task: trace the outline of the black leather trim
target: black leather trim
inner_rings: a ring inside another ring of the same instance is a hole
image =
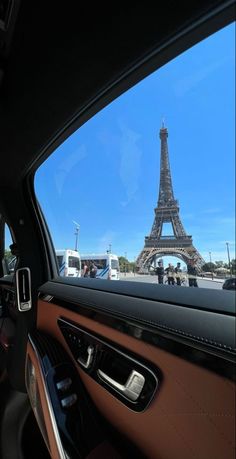
[[[235,317],[212,311],[193,308],[190,302],[190,307],[178,305],[170,302],[164,302],[155,298],[151,300],[138,297],[134,297],[134,286],[130,286],[131,293],[133,290],[133,296],[124,295],[97,290],[73,286],[57,282],[48,282],[40,288],[40,295],[52,295],[51,301],[55,303],[72,309],[81,314],[85,314],[95,319],[96,314],[101,313],[107,317],[119,318],[127,323],[134,324],[145,329],[155,329],[174,339],[181,340],[195,346],[202,348],[212,353],[218,353],[231,360],[235,358]],[[170,287],[166,293],[166,301],[169,296]],[[174,288],[177,294],[179,289]]]
[[[5,286],[9,286],[13,288],[14,284],[14,274],[10,274],[0,278],[0,284],[1,288],[3,285],[3,287]]]
[[[201,288],[196,289],[192,288],[176,288],[176,286],[160,285],[141,282],[123,281],[107,281],[98,279],[82,278],[76,278],[62,277],[58,276],[58,277],[44,285],[59,284],[70,286],[82,287],[84,289],[94,290],[125,295],[131,297],[147,299],[154,301],[160,301],[164,303],[172,303],[176,305],[186,306],[190,308],[213,312],[226,315],[236,315],[235,295],[232,291]]]

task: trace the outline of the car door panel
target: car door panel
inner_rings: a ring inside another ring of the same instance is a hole
[[[103,448],[114,452],[114,457],[119,458],[119,454],[114,449],[106,440],[98,422],[94,406],[90,404],[88,397],[78,377],[75,369],[69,360],[62,346],[53,338],[48,334],[35,331],[30,334],[27,348],[26,371],[26,386],[34,413],[39,425],[42,434],[51,456],[56,459],[59,458],[84,458],[93,453],[95,458],[97,447],[99,447],[99,452]]]
[[[175,332],[156,328],[154,323],[144,322],[145,311],[142,320],[134,319],[129,310],[118,315],[115,303],[115,295],[110,294],[110,308],[103,307],[107,300],[106,293],[99,298],[100,307],[95,307],[92,294],[91,305],[84,305],[83,295],[80,296],[78,287],[77,304],[69,298],[68,292],[60,297],[60,289],[55,283],[54,288],[57,295],[53,297],[52,292],[48,285],[43,286],[38,304],[37,329],[48,334],[61,343],[73,362],[88,393],[101,414],[111,423],[115,429],[129,438],[131,442],[136,445],[145,456],[156,458],[187,458],[192,457],[219,459],[226,457],[233,459],[235,402],[235,387],[233,379],[233,349],[221,349],[206,342],[202,342]],[[132,410],[84,371],[80,365],[76,362],[59,326],[59,318],[86,330],[92,335],[110,343],[119,350],[145,361],[157,370],[160,382],[151,402],[145,410],[138,413]],[[136,298],[137,312],[141,305],[148,307],[150,302]],[[163,305],[152,302],[152,307],[156,309],[156,318]],[[136,299],[126,296],[126,303]],[[124,297],[120,296],[120,302],[125,301]],[[99,296],[99,292],[95,290],[94,295]],[[219,314],[212,314],[220,320]],[[228,318],[232,324],[232,318],[229,314]],[[222,315],[222,324],[226,316]],[[233,344],[232,340],[227,344]],[[189,341],[187,345],[186,337]]]
[[[39,419],[39,412],[36,418],[38,423],[45,442],[53,458],[60,459],[60,453],[56,439],[54,429],[52,417],[48,403],[47,398],[47,393],[44,382],[41,369],[39,360],[38,355],[31,342],[29,341],[27,345],[26,362],[30,360],[34,369],[36,381],[35,394],[37,394],[38,402],[38,412],[41,411],[42,415]],[[36,405],[35,407],[36,400],[33,401],[30,393],[30,389],[28,386],[28,391],[30,398],[31,405],[34,412],[36,415]],[[32,387],[33,381],[30,382]],[[27,381],[27,374],[26,379]]]
[[[96,320],[113,321],[114,328],[120,317],[127,328],[133,323],[148,327],[158,328],[159,333],[175,336],[175,340],[190,343],[194,347],[213,350],[216,355],[222,355],[227,359],[234,358],[235,346],[235,308],[234,295],[230,292],[216,291],[209,289],[199,289],[197,296],[192,289],[182,291],[165,287],[164,292],[161,286],[144,284],[144,287],[131,282],[127,283],[120,281],[118,286],[104,286],[103,280],[91,282],[76,281],[59,278],[58,282],[49,282],[40,288],[41,296],[56,299],[56,303],[87,316],[96,316]]]

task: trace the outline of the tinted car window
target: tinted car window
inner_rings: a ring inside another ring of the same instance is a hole
[[[66,140],[47,160],[36,173],[35,186],[37,196],[45,215],[55,247],[78,248],[79,253],[96,254],[109,252],[118,255],[121,270],[120,280],[174,285],[180,287],[193,287],[221,289],[225,279],[234,274],[235,262],[233,255],[234,245],[235,201],[234,195],[235,171],[234,157],[235,147],[235,80],[235,24],[231,24],[190,49],[149,76],[114,101],[88,121]],[[164,270],[162,280],[157,271],[158,261],[162,263]],[[176,276],[177,262],[182,263]]]

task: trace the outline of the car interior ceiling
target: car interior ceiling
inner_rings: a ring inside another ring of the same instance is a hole
[[[18,447],[22,458],[50,457],[43,441],[50,443],[51,457],[61,457],[53,440],[47,440],[49,425],[37,427],[26,390],[25,373],[26,354],[39,372],[35,358],[35,346],[43,352],[50,348],[55,350],[55,355],[50,354],[51,360],[61,357],[69,367],[74,354],[68,337],[76,325],[104,350],[108,350],[108,362],[104,362],[104,369],[116,355],[112,342],[115,335],[121,355],[127,347],[138,369],[142,365],[151,376],[155,369],[145,367],[145,352],[153,353],[153,362],[160,362],[167,349],[171,356],[163,364],[163,368],[183,366],[183,372],[194,366],[188,383],[193,385],[199,370],[196,362],[200,359],[203,378],[208,376],[206,368],[210,369],[214,387],[222,387],[222,395],[235,376],[233,369],[233,351],[229,350],[234,339],[232,331],[226,344],[227,349],[212,350],[216,360],[206,357],[204,345],[214,348],[214,342],[200,343],[188,357],[187,331],[193,315],[201,325],[203,314],[207,315],[207,327],[220,335],[220,321],[226,310],[225,324],[235,313],[231,292],[224,292],[228,302],[224,308],[214,291],[211,297],[205,292],[198,292],[199,296],[193,296],[192,292],[170,294],[167,298],[159,291],[159,312],[164,315],[168,309],[179,320],[177,308],[181,308],[182,337],[175,336],[174,346],[168,343],[168,333],[163,326],[157,339],[161,351],[157,355],[153,350],[155,321],[152,310],[147,308],[143,317],[142,300],[152,302],[155,294],[153,286],[138,285],[135,290],[124,284],[107,286],[104,296],[102,280],[95,288],[86,281],[77,288],[75,280],[57,279],[56,286],[53,282],[57,273],[56,262],[46,224],[39,205],[34,197],[34,174],[38,167],[66,138],[111,101],[155,70],[201,40],[233,21],[235,17],[234,1],[196,0],[177,2],[170,0],[156,4],[116,5],[114,13],[107,7],[74,1],[56,2],[18,0],[12,3],[12,16],[7,28],[1,27],[1,9],[7,2],[0,1],[0,242],[4,240],[4,223],[8,223],[19,254],[18,267],[30,266],[31,278],[32,309],[26,313],[14,313],[14,328],[10,320],[8,331],[11,342],[7,353],[0,348],[0,453],[4,459],[18,457],[15,452]],[[141,453],[135,439],[139,432],[136,412],[131,414],[131,431],[137,429],[129,438],[120,426],[125,417],[118,405],[119,421],[113,426],[108,412],[113,410],[113,403],[109,404],[98,386],[99,402],[93,397],[96,377],[92,378],[85,372],[77,384],[84,398],[82,408],[89,414],[84,420],[87,430],[91,429],[93,447],[104,442],[104,450],[98,448],[94,457],[154,457],[145,450]],[[15,274],[5,276],[2,263],[0,269],[1,285],[15,295]],[[133,343],[138,332],[137,315],[142,322],[142,332],[147,340],[144,345]],[[70,457],[91,457],[86,447],[78,453],[72,452]],[[47,296],[53,298],[53,311],[49,318]],[[198,341],[198,330],[192,327],[192,341]],[[162,370],[156,376],[163,385],[165,377]],[[223,375],[227,383],[220,386],[217,379]],[[37,452],[29,444],[29,436],[37,446]],[[70,312],[66,313],[65,296],[70,304]],[[92,303],[93,313],[86,310],[85,305]],[[134,314],[126,317],[126,305]],[[70,366],[71,378],[76,380],[74,369]],[[0,257],[4,258],[4,247],[0,245]],[[106,315],[110,307],[108,302],[112,300],[112,313]],[[103,430],[107,432],[108,442],[104,441]],[[189,400],[189,409],[194,409],[194,402]],[[169,444],[169,459],[174,452]],[[215,313],[214,320],[210,317],[210,309]],[[189,315],[182,310],[189,305]],[[136,362],[136,355],[140,355],[140,363]],[[159,433],[163,427],[157,422]],[[44,439],[39,430],[46,432]],[[58,342],[54,349],[53,339]],[[221,450],[218,457],[224,458]],[[106,334],[107,343],[102,340]],[[147,432],[148,441],[153,444]],[[31,342],[27,339],[31,332]],[[199,459],[209,459],[199,455]],[[124,342],[120,333],[124,333]]]

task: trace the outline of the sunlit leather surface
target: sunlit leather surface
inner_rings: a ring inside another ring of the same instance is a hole
[[[162,350],[117,331],[74,312],[40,300],[38,304],[38,315],[37,324],[38,328],[49,333],[60,341],[69,353],[67,346],[57,324],[57,318],[62,317],[71,320],[84,327],[109,339],[135,353],[148,359],[161,369],[164,377],[160,390],[146,411],[142,413],[134,413],[94,381],[78,367],[78,371],[92,399],[104,416],[120,431],[127,435],[149,458],[182,459],[196,458],[203,459],[234,459],[235,430],[235,387],[234,383],[218,375]]]

